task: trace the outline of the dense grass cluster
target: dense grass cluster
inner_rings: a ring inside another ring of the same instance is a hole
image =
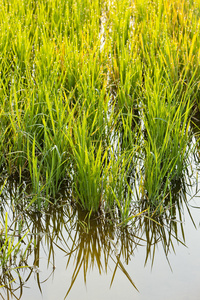
[[[48,0],[12,0],[8,1],[0,0],[0,157],[1,171],[11,175],[16,174],[21,182],[25,183],[29,192],[38,195],[38,206],[42,206],[42,200],[56,197],[60,191],[66,190],[74,202],[79,202],[84,209],[95,212],[102,209],[114,215],[116,207],[124,222],[129,217],[130,207],[136,194],[139,199],[157,206],[170,192],[173,181],[182,177],[186,168],[191,139],[190,130],[190,119],[194,106],[200,106],[199,92],[200,56],[200,1],[188,0],[112,0]]]

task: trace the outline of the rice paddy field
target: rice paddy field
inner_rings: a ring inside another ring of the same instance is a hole
[[[20,253],[23,240],[28,237],[27,247],[23,251],[24,258],[32,246],[38,247],[35,239],[29,238],[31,227],[28,220],[32,220],[32,213],[37,218],[44,212],[48,214],[53,207],[58,219],[60,207],[66,209],[68,217],[76,215],[76,221],[86,233],[90,228],[92,219],[99,220],[98,226],[104,228],[105,224],[119,228],[124,232],[130,227],[145,226],[145,239],[151,244],[157,240],[157,234],[148,235],[152,227],[160,226],[159,235],[164,242],[165,254],[172,245],[171,239],[167,240],[164,228],[168,228],[180,243],[177,232],[177,222],[182,223],[183,217],[181,213],[183,205],[188,208],[187,187],[193,185],[191,199],[198,193],[199,174],[200,102],[200,0],[47,0],[0,0],[0,166],[1,228],[1,268],[5,268],[13,256]],[[15,279],[10,276],[7,282],[2,278],[2,285],[9,284]],[[55,217],[53,223],[60,228]],[[181,225],[182,238],[184,242],[184,233]],[[124,270],[125,275],[132,284],[131,280]],[[39,233],[33,230],[32,236]],[[122,244],[125,250],[129,246]],[[85,218],[78,218],[83,214]]]

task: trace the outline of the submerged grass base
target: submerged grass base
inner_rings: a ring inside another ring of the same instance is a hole
[[[64,187],[73,199],[81,204],[82,208],[91,212],[96,212],[101,209],[113,213],[118,210],[124,223],[129,217],[130,205],[139,198],[147,199],[155,208],[170,192],[173,181],[184,176],[184,172],[187,168],[187,157],[191,148],[190,119],[194,102],[199,107],[200,41],[200,7],[198,2],[190,0],[135,1],[128,0],[100,1],[75,0],[40,1],[18,0],[7,2],[0,0],[0,9],[0,163],[9,175],[17,173],[22,183],[24,174],[28,174],[28,179],[31,183],[30,192],[38,197],[38,208],[43,198],[52,200]]]

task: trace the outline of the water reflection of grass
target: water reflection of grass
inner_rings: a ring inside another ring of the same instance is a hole
[[[0,53],[0,162],[2,169],[10,175],[15,174],[21,183],[29,185],[29,193],[34,194],[39,209],[57,196],[64,189],[86,210],[93,212],[100,210],[113,213],[120,210],[121,220],[126,223],[136,185],[141,198],[151,202],[154,209],[170,191],[174,181],[183,176],[188,164],[187,160],[191,138],[189,127],[193,104],[199,105],[199,3],[194,1],[129,1],[88,1],[84,0],[68,1],[14,1],[1,1],[0,10]]]
[[[19,234],[19,229],[23,232],[29,231],[24,240],[26,245],[21,244],[21,249],[24,254],[22,258],[19,262],[17,270],[18,278],[15,283],[10,281],[15,278],[13,274],[13,270],[9,268],[1,274],[1,283],[7,291],[10,296],[13,294],[19,298],[23,295],[23,290],[29,283],[32,276],[37,282],[39,288],[42,292],[44,282],[55,272],[57,255],[63,255],[62,264],[66,265],[66,270],[71,273],[71,283],[67,282],[66,294],[65,297],[67,298],[77,278],[81,276],[86,284],[89,271],[98,271],[99,274],[108,273],[111,287],[118,272],[122,273],[130,283],[130,286],[137,289],[137,273],[131,274],[127,271],[127,267],[131,260],[134,260],[134,253],[142,247],[146,249],[146,257],[144,257],[144,262],[150,261],[153,265],[157,247],[162,247],[167,259],[170,251],[175,251],[176,243],[184,245],[185,241],[184,234],[183,217],[183,208],[187,204],[186,191],[181,182],[176,182],[176,188],[171,195],[172,206],[168,207],[168,210],[163,202],[162,213],[158,213],[151,210],[147,202],[143,201],[139,208],[146,211],[144,214],[132,219],[126,227],[117,225],[104,216],[97,214],[90,217],[80,209],[76,210],[63,200],[54,206],[50,206],[43,212],[38,212],[32,208],[26,209],[22,201],[13,213],[13,219],[21,214],[21,219],[17,218],[15,225],[15,235]],[[45,259],[49,275],[44,279],[42,266]],[[9,205],[3,208],[9,212]],[[168,204],[169,200],[165,199]]]
[[[19,274],[19,269],[26,268],[21,264],[26,256],[26,252],[29,247],[29,245],[22,250],[21,248],[21,244],[24,243],[24,239],[26,238],[28,233],[28,229],[24,230],[22,225],[21,214],[17,215],[12,221],[10,225],[8,214],[4,209],[1,209],[0,234],[0,288],[4,287],[9,290],[11,295],[14,295],[12,288],[12,283],[18,278],[21,284],[20,290],[22,287],[22,283],[21,278]],[[6,182],[5,180],[0,192],[0,197]]]

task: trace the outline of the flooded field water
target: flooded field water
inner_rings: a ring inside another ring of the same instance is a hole
[[[199,254],[200,248],[200,204],[198,186],[195,179],[184,193],[179,193],[179,202],[176,214],[176,219],[168,219],[167,215],[155,221],[150,220],[143,216],[139,216],[131,226],[123,228],[111,224],[104,218],[98,216],[93,218],[87,224],[84,213],[73,209],[68,203],[62,202],[54,208],[50,207],[45,213],[37,213],[31,210],[24,210],[20,207],[14,209],[10,199],[5,206],[1,207],[2,219],[8,211],[10,226],[15,228],[15,239],[19,239],[29,228],[29,232],[23,240],[21,251],[20,249],[14,258],[14,254],[5,268],[1,270],[1,285],[6,285],[1,290],[1,299],[46,299],[50,300],[59,299],[89,299],[144,299],[187,299],[198,300],[200,291],[199,281],[200,275],[200,258]],[[4,195],[10,196],[8,190]],[[17,236],[20,227],[21,234]],[[27,247],[27,253],[23,253]]]

